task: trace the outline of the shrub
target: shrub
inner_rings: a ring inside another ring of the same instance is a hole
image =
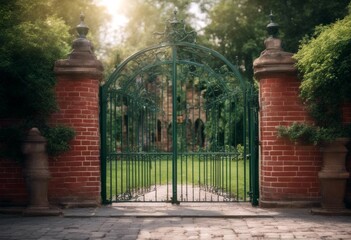
[[[315,37],[311,39],[303,41],[298,52],[294,57],[297,61],[297,67],[303,77],[300,89],[300,96],[306,105],[311,115],[318,126],[338,128],[342,121],[341,106],[344,102],[350,100],[351,82],[351,30],[351,14],[346,17],[328,26],[318,27],[315,32]]]
[[[302,123],[295,122],[289,126],[277,126],[278,137],[286,138],[293,142],[297,143],[306,144],[319,144],[333,141],[335,138],[345,136],[350,136],[351,132],[351,126],[349,125],[337,129],[331,128],[320,127],[313,125]]]
[[[316,28],[314,37],[310,39],[304,39],[301,44],[299,51],[293,56],[297,61],[297,67],[302,76],[302,82],[300,86],[300,96],[310,114],[315,119],[315,126],[302,123],[294,123],[290,126],[278,126],[278,136],[282,137],[286,137],[295,142],[312,143],[328,142],[338,137],[351,137],[349,126],[344,126],[342,119],[342,105],[351,100],[351,43],[351,13],[345,18],[327,26],[321,26]]]
[[[32,125],[32,123],[25,123],[14,126],[2,128],[0,130],[0,157],[2,158],[13,159],[18,161],[22,161],[23,159],[21,148],[23,140],[25,139],[29,129],[33,126],[37,126],[42,135],[46,138],[47,142],[47,151],[48,155],[54,157],[70,149],[69,142],[74,138],[75,134],[74,130],[69,127],[61,125],[50,127],[43,124],[39,126],[37,125]]]

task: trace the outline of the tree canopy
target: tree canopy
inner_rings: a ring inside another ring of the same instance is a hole
[[[119,62],[130,54],[147,46],[157,43],[154,33],[164,30],[165,21],[172,17],[173,9],[178,8],[179,18],[185,20],[190,30],[191,17],[195,17],[191,11],[192,5],[197,4],[208,19],[208,23],[198,37],[198,42],[219,51],[231,61],[240,65],[243,73],[252,80],[252,62],[263,49],[263,41],[266,36],[265,27],[269,20],[267,16],[271,10],[276,16],[275,21],[280,24],[281,37],[287,51],[297,52],[300,40],[306,35],[312,35],[315,27],[322,24],[328,24],[346,15],[349,0],[332,1],[322,0],[318,1],[310,0],[287,1],[259,0],[218,0],[214,1],[204,0],[188,1],[162,0],[130,0],[124,10],[129,20],[122,33],[124,41],[113,46],[110,50],[101,55],[108,68]],[[1,16],[0,29],[2,33],[0,37],[0,71],[2,78],[0,85],[0,117],[29,117],[42,118],[49,115],[56,108],[52,90],[55,83],[52,71],[54,61],[65,56],[69,51],[69,46],[75,36],[75,27],[78,22],[78,17],[81,11],[87,15],[86,21],[90,29],[90,37],[98,49],[102,47],[99,39],[101,30],[105,22],[109,17],[103,7],[98,5],[92,0],[61,1],[49,0],[4,0],[0,6],[0,12]]]
[[[210,23],[205,29],[205,37],[210,40],[211,45],[232,61],[237,61],[242,67],[246,76],[251,79],[253,74],[252,69],[252,63],[254,59],[258,57],[263,48],[263,40],[268,36],[265,32],[265,27],[269,21],[269,17],[271,10],[275,16],[274,21],[280,25],[280,37],[283,41],[283,46],[286,51],[295,52],[298,50],[299,42],[307,35],[312,35],[316,26],[321,25],[329,24],[340,18],[343,18],[347,13],[347,7],[349,0],[332,1],[324,0],[317,1],[313,0],[287,0],[283,1],[265,0],[219,0],[215,5],[207,10],[210,19]]]
[[[162,0],[130,0],[124,10],[129,19],[128,23],[124,30],[124,41],[115,46],[109,51],[115,56],[102,55],[111,66],[120,61],[128,55],[147,46],[157,42],[154,36],[154,32],[163,31],[165,21],[171,17],[174,9],[178,7],[179,18],[187,21],[190,29],[190,17],[194,15],[190,10],[193,4],[198,4],[203,13],[207,14],[209,24],[205,26],[199,37],[199,42],[217,50],[234,63],[238,63],[247,77],[252,79],[252,60],[257,57],[263,48],[262,42],[266,36],[265,27],[269,20],[268,16],[271,9],[276,16],[275,21],[280,24],[281,37],[287,51],[297,52],[300,40],[305,36],[313,34],[314,28],[321,24],[328,24],[346,15],[349,0],[332,1],[322,0],[318,1],[310,0],[287,1],[259,0],[218,0],[214,1],[204,0],[188,1]],[[0,116],[28,116],[45,117],[55,109],[55,104],[52,91],[55,81],[53,77],[52,68],[54,61],[65,56],[69,51],[69,46],[75,36],[75,27],[78,22],[78,16],[82,10],[87,16],[86,21],[91,33],[89,37],[99,49],[100,47],[99,34],[103,24],[109,17],[103,7],[97,6],[95,1],[91,0],[62,1],[48,0],[4,0],[0,6],[1,19],[0,26],[1,33],[0,40],[0,72],[2,77],[0,95]]]
[[[0,6],[0,118],[14,119],[16,121],[9,121],[15,126],[0,127],[0,156],[19,160],[22,158],[20,148],[23,137],[29,128],[38,127],[48,141],[48,152],[52,155],[56,155],[70,148],[68,142],[74,137],[74,130],[64,126],[48,126],[47,119],[57,108],[54,91],[55,81],[53,67],[56,60],[66,57],[70,50],[70,46],[75,35],[75,27],[79,21],[79,17],[81,10],[90,15],[88,23],[93,33],[89,36],[98,44],[99,28],[103,21],[104,15],[103,9],[96,6],[92,0],[86,1],[82,0],[70,1],[63,0],[59,1],[51,0],[2,0]]]
[[[75,27],[78,23],[80,11],[84,10],[90,13],[90,27],[93,33],[93,39],[97,39],[98,26],[102,23],[103,10],[93,4],[93,1],[70,1],[36,0],[32,1],[22,0],[4,0],[0,6],[0,74],[1,78],[0,85],[0,117],[7,117],[25,119],[32,119],[43,120],[57,109],[54,97],[53,89],[55,82],[53,71],[54,62],[68,54],[70,50],[70,45],[75,34]],[[99,11],[101,14],[94,14]]]
[[[299,43],[306,35],[311,36],[316,26],[329,24],[344,17],[347,13],[347,7],[350,0],[331,1],[325,0],[287,0],[283,1],[267,0],[199,0],[190,1],[184,0],[180,1],[170,0],[149,0],[145,1],[137,0],[129,0],[123,13],[129,18],[129,22],[122,32],[124,41],[109,52],[118,52],[118,56],[111,57],[112,62],[119,62],[132,53],[157,42],[152,34],[163,30],[165,21],[170,18],[174,8],[178,8],[179,18],[185,20],[189,28],[198,14],[204,14],[207,20],[205,26],[199,31],[198,42],[216,50],[225,56],[232,62],[240,65],[243,73],[249,79],[253,78],[252,64],[253,60],[258,57],[264,47],[263,42],[267,36],[265,28],[270,21],[269,17],[271,10],[275,16],[274,21],[280,25],[280,37],[283,41],[283,46],[286,51],[297,52]],[[192,9],[194,5],[199,6],[197,12]]]

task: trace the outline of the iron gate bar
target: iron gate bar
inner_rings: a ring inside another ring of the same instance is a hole
[[[177,128],[177,98],[174,96],[177,96],[177,60],[176,62],[177,56],[177,51],[176,46],[172,45],[172,87],[172,121],[172,147],[173,151],[172,160],[172,198],[171,200],[172,204],[179,204],[179,201],[177,199],[177,161],[178,155]]]

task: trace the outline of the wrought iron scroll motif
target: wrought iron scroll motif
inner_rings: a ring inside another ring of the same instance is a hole
[[[113,89],[119,88],[126,89],[137,82],[141,80],[140,76],[145,73],[149,72],[152,67],[154,72],[156,66],[160,66],[165,63],[169,62],[171,58],[169,51],[169,49],[161,49],[157,48],[146,52],[145,53],[135,57],[124,66],[119,66],[116,68],[120,70],[114,81],[115,85],[111,84],[109,87],[109,92]],[[160,71],[160,69],[157,70]]]
[[[158,36],[161,41],[161,43],[164,42],[174,43],[179,42],[186,42],[195,43],[196,41],[196,35],[197,35],[195,31],[189,31],[191,32],[186,31],[186,29],[185,24],[183,20],[178,20],[177,15],[177,10],[174,10],[174,14],[172,19],[169,19],[166,23],[165,31],[160,33],[161,32],[157,32],[154,34]]]

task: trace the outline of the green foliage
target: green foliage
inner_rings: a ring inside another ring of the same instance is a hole
[[[209,45],[214,48],[228,58],[231,62],[236,63],[241,66],[241,69],[250,80],[253,75],[252,64],[254,58],[259,55],[265,35],[265,21],[261,18],[265,17],[257,11],[257,7],[248,3],[248,1],[232,1],[222,0],[209,9],[208,13],[211,23],[205,27],[205,35],[209,40]]]
[[[171,18],[175,6],[179,11],[179,19],[184,19],[187,24],[188,31],[197,16],[190,11],[192,4],[199,4],[201,13],[206,15],[206,24],[198,33],[197,39],[201,44],[217,50],[232,62],[238,64],[246,77],[251,80],[253,76],[252,65],[253,60],[258,57],[263,48],[263,41],[267,37],[266,26],[269,22],[268,16],[272,10],[276,17],[275,21],[279,24],[285,50],[296,53],[300,41],[304,36],[313,34],[314,26],[329,24],[340,18],[344,17],[347,13],[348,0],[331,1],[327,0],[289,0],[285,1],[267,0],[195,0],[191,1],[185,0],[130,0],[122,12],[130,19],[127,25],[123,30],[123,42],[117,46],[113,46],[106,54],[116,54],[107,58],[107,69],[114,70],[112,66],[124,59],[132,53],[157,42],[153,33],[163,31],[165,21]]]
[[[64,21],[67,26],[69,26],[69,33],[70,35],[69,44],[77,37],[76,28],[79,22],[79,17],[82,12],[86,17],[85,22],[89,28],[88,38],[93,44],[96,51],[99,52],[107,46],[103,46],[100,39],[102,35],[107,35],[110,30],[103,25],[112,17],[107,14],[107,10],[105,7],[97,5],[100,1],[92,0],[58,0],[44,0],[49,3],[50,9],[48,9],[48,16],[56,16]]]
[[[333,141],[336,137],[346,137],[344,136],[351,137],[351,129],[350,125],[339,128],[330,128],[320,127],[313,125],[302,123],[295,122],[289,126],[277,126],[278,137],[286,138],[293,142],[297,143],[306,144],[317,144],[329,142]]]
[[[71,149],[70,148],[69,142],[74,138],[75,134],[74,130],[66,126],[60,125],[59,126],[46,128],[43,132],[43,136],[47,139],[47,151],[50,156],[57,156],[64,152],[65,152]]]
[[[26,18],[26,14],[27,9],[23,8],[22,1],[18,0],[7,4],[8,9],[2,6],[0,11],[4,14],[1,21],[6,20],[10,24],[0,24],[0,29],[2,33],[0,36],[0,74],[3,78],[0,82],[0,117],[5,117],[43,119],[47,117],[57,109],[54,96],[53,89],[55,81],[52,69],[55,60],[64,56],[68,51],[68,29],[61,19],[53,17],[41,17],[37,19],[33,19]],[[38,6],[40,1],[32,4],[33,9]],[[18,11],[11,11],[11,7],[18,7]]]
[[[164,32],[166,21],[172,19],[175,8],[178,8],[178,16],[179,20],[184,20],[187,24],[187,31],[191,31],[191,28],[188,23],[188,18],[189,14],[187,10],[192,1],[182,0],[132,0],[127,3],[123,12],[129,19],[127,25],[120,31],[124,33],[117,36],[122,38],[122,42],[110,47],[110,48],[104,55],[104,65],[107,72],[111,72],[114,70],[114,66],[120,63],[130,55],[146,47],[157,44],[161,41],[156,37],[155,33]]]
[[[280,25],[280,36],[283,40],[284,48],[286,51],[295,52],[298,50],[299,41],[306,35],[310,36],[313,32],[315,26],[322,24],[329,24],[340,18],[344,17],[347,13],[347,7],[349,0],[332,1],[326,0],[289,0],[285,1],[267,0],[219,0],[217,1],[202,1],[203,9],[207,12],[210,19],[210,24],[205,27],[205,35],[210,45],[223,54],[234,63],[237,62],[244,74],[249,79],[253,78],[252,64],[253,60],[259,55],[263,48],[263,40],[267,37],[266,26],[269,22],[268,16],[271,10],[276,17],[274,21]]]
[[[0,158],[4,158],[17,160],[19,161],[23,159],[23,157],[21,149],[21,141],[24,138],[22,129],[17,126],[11,126],[13,127],[0,128]]]
[[[225,152],[235,152],[236,154],[236,159],[239,160],[243,160],[247,158],[244,158],[245,147],[243,145],[239,144],[237,144],[236,147],[231,145],[226,145],[225,148]]]
[[[349,92],[351,91],[351,72],[350,68],[351,62],[351,49],[350,45],[351,39],[351,14],[342,19],[330,25],[316,28],[314,37],[310,38],[306,38],[302,41],[299,52],[294,56],[297,61],[297,66],[303,78],[300,87],[300,96],[306,105],[310,114],[315,120],[316,126],[300,123],[295,123],[288,127],[282,126],[278,127],[278,135],[281,137],[286,137],[295,142],[312,143],[329,142],[338,137],[351,137],[350,126],[345,126],[342,122],[342,113],[341,108],[342,104],[350,100]]]
[[[302,123],[298,123],[294,122],[291,126],[279,126],[277,127],[278,135],[279,137],[286,138],[293,142],[296,142],[308,144],[312,144],[316,143],[317,139],[317,127],[310,125],[309,125]]]
[[[30,128],[37,126],[48,141],[48,153],[53,156],[69,149],[68,143],[73,137],[73,130],[63,126],[50,127],[46,125],[48,117],[58,109],[54,93],[54,87],[56,83],[53,68],[55,61],[65,57],[70,51],[70,45],[76,34],[75,27],[79,22],[79,16],[82,10],[88,16],[87,21],[92,33],[92,37],[97,43],[98,32],[103,19],[106,15],[103,8],[96,6],[94,0],[79,0],[73,1],[63,0],[59,1],[51,0],[3,0],[0,5],[0,74],[1,78],[0,85],[0,118],[8,118],[13,119],[19,124],[0,129],[1,155],[15,159],[21,159],[21,142]]]
[[[37,126],[42,135],[46,138],[47,142],[47,153],[51,156],[57,156],[62,153],[68,151],[70,148],[69,142],[72,140],[75,135],[74,130],[68,127],[61,125],[56,126],[52,127],[42,124],[38,123],[34,124],[31,122],[28,122],[20,124],[14,126],[6,127],[0,129],[0,158],[4,158],[13,159],[18,161],[22,161],[23,157],[21,149],[23,140],[25,139],[27,134],[29,130],[32,126]]]
[[[227,158],[226,157],[220,158],[220,156],[205,157],[200,154],[199,155],[187,156],[182,156],[177,159],[177,175],[178,183],[188,184],[197,187],[197,186],[218,187],[219,183],[215,179],[225,179],[227,183],[222,185],[224,191],[239,200],[245,200],[244,196],[248,197],[247,192],[250,175],[250,168],[248,162],[244,161],[240,158],[231,156]],[[117,196],[119,196],[147,188],[151,186],[170,185],[172,182],[172,160],[161,156],[156,157],[150,157],[147,166],[144,161],[138,162],[135,168],[129,167],[131,163],[125,158],[119,158],[108,163],[106,168],[107,174],[106,184],[107,198],[112,199]],[[136,175],[135,169],[143,169],[144,177],[141,181],[133,181],[129,178]],[[214,159],[218,159],[217,162],[217,168],[214,167]],[[215,170],[221,169],[221,173]]]
[[[344,19],[333,24],[316,30],[316,36],[304,42],[295,57],[297,61],[297,66],[303,77],[302,83],[300,87],[301,92],[300,95],[306,104],[312,116],[316,121],[317,125],[325,127],[338,127],[341,123],[341,104],[350,99],[351,83],[350,81],[351,77],[351,49],[350,45],[351,39],[351,14]]]
[[[53,89],[55,84],[53,69],[55,61],[66,56],[69,52],[74,28],[78,24],[80,11],[85,8],[92,12],[92,9],[101,9],[101,14],[91,14],[91,19],[95,19],[97,23],[102,23],[101,17],[104,16],[103,9],[97,8],[92,1],[64,1],[42,0],[26,1],[28,0],[3,0],[0,6],[0,73],[1,77],[0,86],[0,117],[7,117],[25,119],[45,119],[52,113],[57,110]],[[81,3],[81,10],[75,4]],[[97,27],[92,24],[95,31]],[[68,35],[70,31],[72,35]]]

